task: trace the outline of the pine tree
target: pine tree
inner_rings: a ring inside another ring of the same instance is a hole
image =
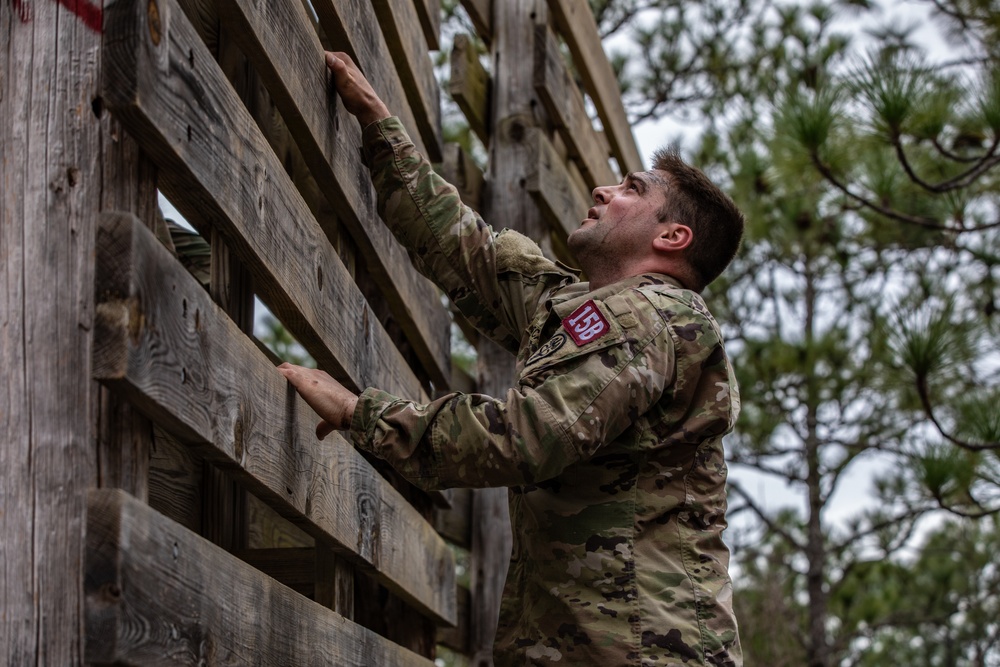
[[[731,444],[731,460],[801,494],[803,511],[771,512],[752,490],[735,481],[730,489],[733,512],[752,512],[761,528],[735,556],[749,580],[747,663],[834,665],[848,657],[863,660],[866,627],[844,616],[843,595],[859,571],[897,561],[926,517],[942,512],[975,518],[1000,512],[1000,392],[997,372],[1000,221],[996,198],[1000,109],[996,30],[1000,9],[983,2],[935,2],[931,19],[940,30],[962,39],[952,60],[933,60],[917,46],[912,27],[885,25],[870,29],[865,42],[837,27],[847,10],[869,14],[868,2],[793,4],[727,2],[685,3],[624,1],[591,3],[609,33],[631,32],[639,48],[638,67],[622,67],[623,88],[637,119],[682,111],[702,118],[705,130],[692,159],[725,184],[749,216],[748,241],[724,283],[713,286],[709,301],[727,330],[742,389],[744,409]],[[878,471],[873,501],[842,523],[831,520],[838,492],[851,477],[874,465]],[[759,641],[758,631],[778,641],[781,630],[797,642]],[[789,626],[774,628],[775,615]]]

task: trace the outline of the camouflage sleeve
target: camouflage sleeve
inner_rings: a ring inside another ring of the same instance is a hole
[[[522,235],[512,232],[495,233],[476,212],[462,203],[456,189],[433,171],[431,165],[416,149],[397,118],[392,117],[369,125],[363,132],[363,152],[378,198],[378,212],[401,244],[409,250],[418,270],[439,286],[474,326],[512,352],[516,352],[522,335],[537,304],[553,288],[575,280],[575,276],[544,257],[536,244]]]
[[[476,394],[451,393],[425,405],[407,401],[375,389],[367,389],[359,399],[350,434],[356,446],[386,460],[415,485],[426,488],[514,486],[539,482],[556,476],[569,465],[592,456],[598,448],[616,438],[669,390],[674,378],[674,342],[662,320],[641,340],[600,341],[582,348],[569,347],[568,352],[552,355],[550,363],[537,364],[502,399]]]

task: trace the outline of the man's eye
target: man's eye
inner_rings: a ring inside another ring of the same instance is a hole
[[[628,188],[637,192],[639,191],[637,184],[635,182],[631,182],[628,187],[630,187]]]

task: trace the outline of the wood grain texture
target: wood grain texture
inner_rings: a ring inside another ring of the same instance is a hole
[[[429,108],[415,108],[411,111],[400,75],[394,68],[389,46],[379,26],[371,0],[314,0],[312,3],[324,32],[336,50],[347,52],[352,57],[391,111],[400,117],[405,127],[414,133],[413,139],[418,148],[432,161],[440,161],[441,154],[440,115]]]
[[[490,121],[491,89],[492,85],[490,77],[481,64],[474,43],[467,35],[459,34],[454,37],[451,65],[449,87],[450,94],[465,116],[470,127],[486,146],[490,145],[489,125]]]
[[[532,196],[543,216],[553,230],[563,242],[586,218],[591,199],[573,181],[562,159],[542,131],[535,128],[529,130],[527,141],[531,148],[532,162],[529,166],[526,181],[526,188]]]
[[[414,0],[379,0],[372,3],[378,21],[382,29],[392,60],[410,104],[417,118],[418,127],[425,123],[438,139],[433,142],[435,151],[433,160],[441,160],[441,128],[440,91],[433,69],[433,63],[428,52],[418,13],[414,5]]]
[[[393,315],[437,387],[447,388],[450,377],[449,319],[436,287],[415,270],[406,252],[379,218],[375,204],[376,199],[358,150],[361,134],[356,122],[328,92],[330,84],[322,46],[302,5],[290,2],[265,2],[261,0],[221,0],[218,5],[221,16],[262,78],[315,179],[318,187],[350,232],[360,250],[368,271],[375,280]],[[337,229],[324,229],[332,241]]]
[[[494,0],[460,0],[460,4],[467,12],[475,28],[477,33],[486,45],[490,45],[493,38],[493,4]],[[502,2],[505,0],[496,0]]]
[[[82,665],[82,547],[86,490],[101,484],[121,484],[145,495],[149,429],[144,419],[102,392],[88,372],[93,330],[93,246],[97,213],[106,205],[131,210],[148,222],[155,207],[155,177],[137,149],[105,111],[99,93],[102,35],[73,14],[67,2],[0,2],[0,295],[0,532],[0,665]]]
[[[440,50],[441,9],[440,0],[414,0],[414,2],[420,23],[426,42],[427,47],[431,50]]]
[[[187,220],[204,230],[220,229],[229,246],[252,273],[260,297],[323,368],[355,389],[374,385],[408,398],[422,398],[422,387],[379,322],[373,320],[369,306],[262,135],[189,22],[173,0],[123,0],[110,6],[104,18],[108,44],[103,53],[110,70],[103,88],[108,105],[161,168],[161,186]],[[155,30],[151,17],[146,8],[156,8]]]
[[[105,216],[98,238],[97,310],[93,364],[95,378],[123,393],[148,416],[183,442],[199,447],[205,458],[225,465],[246,488],[317,539],[327,541],[352,562],[439,623],[454,624],[454,563],[450,552],[431,526],[337,433],[320,444],[313,435],[317,417],[263,355],[210,298],[193,277],[145,229],[128,216]]]
[[[621,93],[618,82],[610,63],[602,48],[598,48],[601,42],[596,23],[586,0],[548,0],[548,6],[561,33],[569,46],[574,62],[584,81],[585,86],[596,107],[612,150],[622,172],[640,171],[644,169],[621,99]]]
[[[202,529],[202,462],[193,449],[181,443],[160,428],[154,428],[153,451],[150,465],[149,498],[150,506],[174,521],[199,534]]]
[[[565,62],[554,34],[548,26],[537,26],[535,48],[535,75],[534,82],[537,93],[567,148],[568,156],[576,161],[590,189],[618,182],[608,163],[610,147],[604,134],[596,130],[586,110],[584,100]]]
[[[373,665],[431,667],[434,663],[396,645],[309,600],[120,491],[93,491],[88,495],[87,510],[85,574],[86,659],[93,663],[143,666],[182,665],[242,666],[251,664],[313,666],[337,665],[363,667]]]

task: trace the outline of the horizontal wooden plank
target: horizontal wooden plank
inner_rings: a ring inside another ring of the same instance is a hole
[[[408,99],[418,118],[418,124],[425,123],[430,125],[436,136],[435,147],[439,152],[441,147],[441,116],[439,87],[434,73],[433,62],[429,54],[418,14],[413,0],[380,0],[371,4],[381,27],[396,70]],[[439,153],[433,159],[441,159]]]
[[[438,623],[454,623],[453,559],[447,547],[427,521],[337,433],[320,443],[314,433],[317,417],[267,359],[210,298],[208,294],[171,254],[140,224],[127,214],[104,215],[97,241],[96,307],[93,364],[95,378],[119,391],[160,426],[185,443],[199,447],[205,457],[226,466],[253,493],[318,540],[327,543]]]
[[[370,308],[279,161],[175,0],[159,0],[150,5],[141,0],[122,0],[110,6],[106,14],[103,95],[109,107],[160,169],[160,186],[186,219],[206,233],[215,227],[253,276],[258,295],[321,366],[355,389],[374,385],[411,399],[424,395],[421,385],[380,323],[371,315]],[[152,23],[146,6],[156,8],[157,23]]]
[[[479,37],[488,45],[492,42],[493,30],[493,0],[460,0],[460,4],[467,12]]]
[[[548,0],[548,5],[564,38],[569,46],[574,62],[596,107],[612,150],[622,172],[640,171],[644,169],[621,99],[619,84],[609,61],[602,48],[597,48],[602,42],[587,0]]]
[[[298,2],[265,2],[261,0],[218,0],[219,12],[266,85],[318,185],[351,233],[371,274],[410,344],[437,387],[446,388],[450,380],[450,359],[449,318],[436,287],[415,270],[406,252],[379,218],[375,204],[376,199],[358,150],[361,134],[356,122],[333,97],[324,94],[330,84],[322,46],[303,7]],[[328,235],[336,234],[334,229],[326,229]]]
[[[427,46],[431,50],[440,50],[440,44],[441,12],[440,0],[415,0],[416,9],[418,14],[419,21],[424,34]]]
[[[608,163],[610,148],[604,134],[595,129],[586,109],[584,100],[564,60],[556,37],[547,25],[538,25],[536,29],[535,70],[534,83],[536,92],[566,145],[569,157],[576,161],[589,187],[593,188],[618,182]]]
[[[469,123],[470,127],[484,144],[489,146],[489,118],[491,87],[491,78],[482,66],[472,40],[467,35],[459,34],[454,39],[451,61],[449,92]]]
[[[418,148],[432,161],[441,160],[440,112],[434,113],[434,107],[414,107],[412,114],[403,108],[409,106],[402,81],[394,66],[389,47],[381,31],[371,0],[311,0],[321,25],[330,42],[337,50],[349,53],[369,80],[375,83],[376,91],[392,112],[398,115],[406,127],[422,138],[423,145],[417,143]]]
[[[402,648],[306,598],[169,519],[120,490],[93,490],[88,493],[84,577],[85,660],[89,663],[146,666],[204,665],[242,667],[246,665],[348,666],[393,665],[409,667],[432,667],[434,662]]]
[[[580,190],[569,174],[563,161],[541,130],[537,128],[530,128],[527,140],[531,153],[531,161],[525,187],[531,194],[546,220],[557,235],[563,239],[579,227],[584,219],[591,204],[589,196]]]

